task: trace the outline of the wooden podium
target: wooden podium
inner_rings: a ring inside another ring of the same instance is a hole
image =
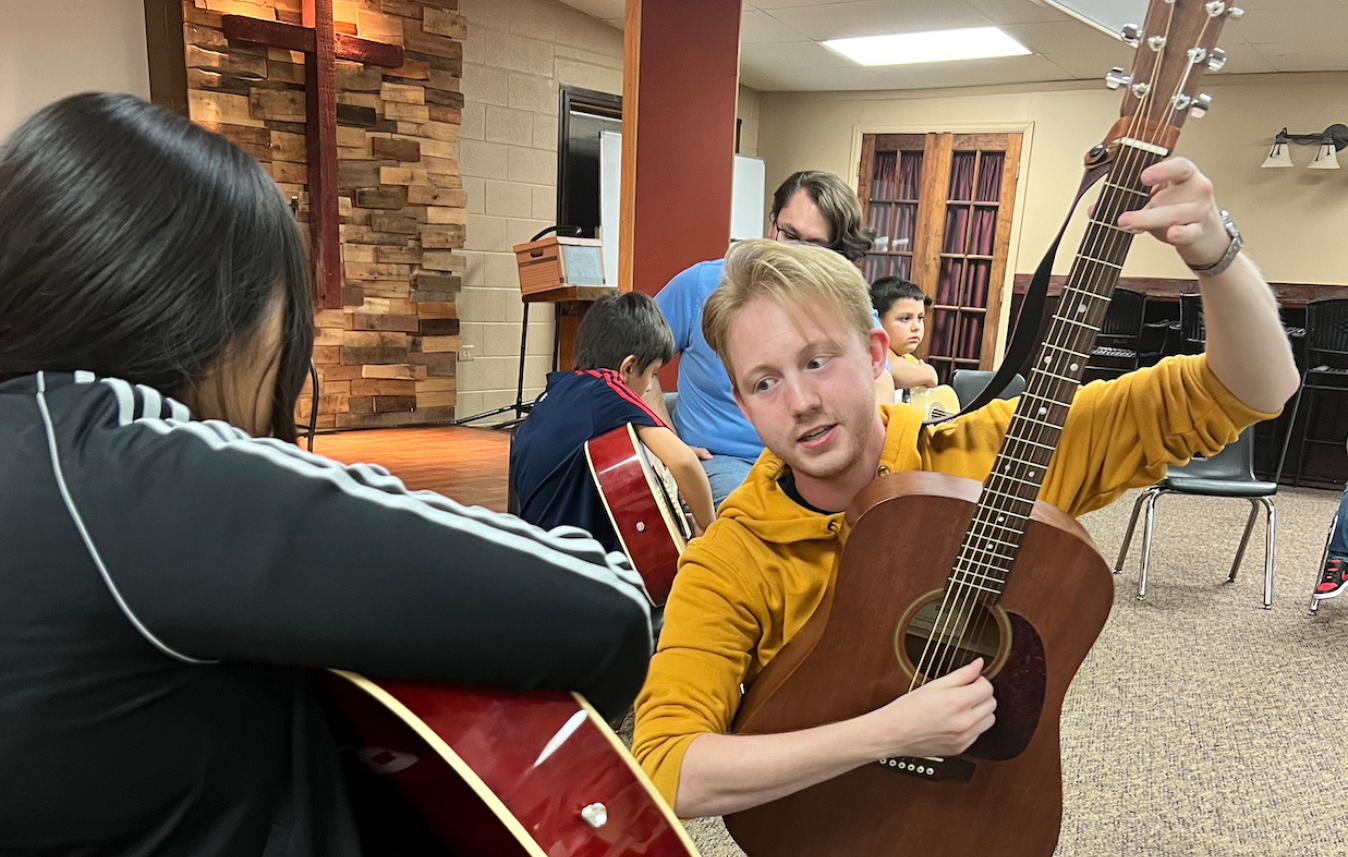
[[[516,401],[511,405],[456,420],[453,424],[458,425],[513,411],[513,417],[490,428],[511,428],[519,423],[530,410],[532,403],[523,400],[525,362],[527,347],[530,306],[535,303],[551,303],[554,307],[553,371],[572,369],[576,334],[581,320],[591,304],[605,296],[618,292],[616,287],[604,285],[600,240],[553,235],[512,247],[517,256],[523,305]]]

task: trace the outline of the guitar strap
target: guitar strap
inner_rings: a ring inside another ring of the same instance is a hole
[[[995,398],[997,393],[1005,389],[1030,356],[1035,345],[1046,307],[1046,299],[1053,265],[1059,245],[1067,226],[1081,199],[1090,188],[1108,173],[1113,154],[1103,146],[1097,146],[1088,154],[1086,168],[1078,191],[1058,232],[1036,270],[1019,312],[1014,333],[998,370],[973,400],[956,414],[931,418],[923,421],[924,426],[945,422],[983,407]]]

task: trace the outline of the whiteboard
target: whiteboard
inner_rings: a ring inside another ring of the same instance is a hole
[[[605,281],[610,286],[618,286],[618,258],[620,206],[621,156],[622,135],[618,132],[601,131],[600,136],[600,234],[602,241],[602,252]]]
[[[606,282],[612,286],[618,283],[618,257],[622,135],[617,132],[600,131],[600,235],[603,245],[602,251]],[[765,164],[762,159],[735,154],[733,163],[730,240],[762,238],[764,234]]]
[[[736,155],[734,159],[731,210],[731,241],[764,237],[765,162],[758,158]]]

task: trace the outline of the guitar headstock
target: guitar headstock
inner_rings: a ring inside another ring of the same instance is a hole
[[[1105,142],[1109,144],[1119,137],[1128,137],[1171,150],[1187,115],[1201,116],[1208,109],[1211,99],[1199,91],[1199,84],[1206,70],[1219,68],[1225,63],[1224,52],[1217,48],[1218,38],[1226,19],[1240,17],[1244,12],[1227,0],[1151,0],[1144,25],[1140,31],[1133,27],[1125,28],[1124,40],[1137,48],[1131,74],[1126,76],[1116,67],[1106,78],[1107,85],[1125,90],[1120,119]]]

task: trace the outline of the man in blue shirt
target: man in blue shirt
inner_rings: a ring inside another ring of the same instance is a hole
[[[654,298],[674,334],[675,353],[681,354],[678,373],[678,399],[670,421],[664,410],[658,381],[651,386],[645,399],[673,426],[682,440],[698,451],[712,488],[713,503],[717,506],[743,480],[764,448],[760,439],[733,399],[728,376],[719,358],[707,344],[702,332],[702,306],[721,281],[722,259],[697,263],[674,277]],[[777,241],[814,244],[835,251],[855,264],[872,248],[873,230],[863,224],[861,207],[855,192],[837,176],[823,171],[806,171],[793,174],[775,191],[768,237]],[[892,404],[894,389],[888,372],[877,383],[877,401]]]

